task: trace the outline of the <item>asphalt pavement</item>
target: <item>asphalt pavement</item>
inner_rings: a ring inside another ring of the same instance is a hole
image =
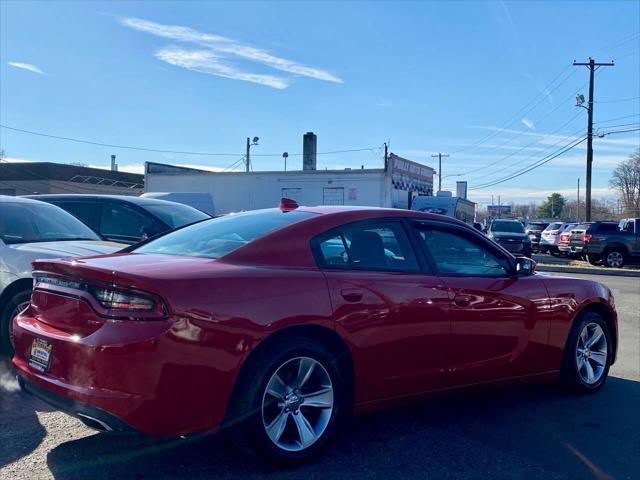
[[[218,437],[194,438],[160,441],[95,433],[71,417],[53,410],[39,400],[19,392],[6,363],[0,364],[0,479],[80,478],[105,479],[162,479],[166,478],[215,479],[318,479],[322,478],[421,479],[513,479],[640,479],[640,295],[640,278],[574,275],[605,283],[613,290],[619,314],[620,338],[619,356],[603,389],[597,394],[582,396],[567,393],[553,385],[531,385],[467,392],[354,419],[326,452],[316,462],[295,470],[278,471],[254,463],[236,453]]]

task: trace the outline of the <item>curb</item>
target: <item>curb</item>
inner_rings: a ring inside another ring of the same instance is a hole
[[[538,264],[535,270],[542,272],[557,272],[571,274],[571,273],[578,274],[604,275],[611,276],[636,277],[640,277],[640,271],[636,270],[629,270],[602,268],[576,267],[572,267],[557,265],[552,265]]]

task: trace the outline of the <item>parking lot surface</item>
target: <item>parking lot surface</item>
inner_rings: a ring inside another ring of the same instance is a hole
[[[613,290],[619,315],[620,345],[618,358],[603,389],[596,395],[576,396],[565,392],[553,385],[531,385],[467,392],[434,399],[418,404],[355,419],[318,461],[299,469],[280,471],[256,464],[238,454],[219,437],[192,438],[161,441],[136,437],[113,436],[95,433],[73,418],[52,409],[40,401],[18,391],[7,361],[0,363],[0,479],[80,478],[107,479],[212,478],[217,479],[288,478],[404,478],[443,478],[640,479],[640,288],[640,278],[575,275],[605,283]]]

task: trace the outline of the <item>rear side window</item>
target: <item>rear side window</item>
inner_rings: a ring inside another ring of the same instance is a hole
[[[317,239],[316,255],[321,266],[354,269],[389,271],[419,271],[419,266],[414,252],[401,224],[394,222],[382,222],[378,223],[352,224],[345,226]]]
[[[142,208],[148,211],[157,217],[163,222],[173,229],[209,218],[210,216],[194,208],[184,205],[176,203],[171,204],[159,204],[143,205]]]
[[[618,224],[614,223],[600,223],[602,224],[597,224],[592,226],[590,229],[599,232],[615,232],[619,231],[618,226]]]

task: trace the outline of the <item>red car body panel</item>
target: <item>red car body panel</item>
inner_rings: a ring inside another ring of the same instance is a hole
[[[22,379],[62,397],[103,410],[145,434],[161,436],[185,435],[219,428],[238,375],[249,354],[270,335],[292,326],[312,326],[336,332],[350,351],[354,372],[354,401],[358,413],[430,391],[539,374],[557,374],[571,322],[579,310],[594,302],[608,311],[615,325],[616,318],[610,291],[596,282],[538,275],[503,278],[440,277],[435,274],[318,269],[310,246],[311,238],[336,226],[371,218],[417,218],[464,225],[444,217],[400,210],[319,207],[301,209],[319,214],[270,233],[218,259],[149,254],[124,253],[79,259],[35,261],[33,269],[82,281],[112,283],[162,298],[164,316],[155,320],[106,319],[96,314],[96,302],[60,288],[36,287],[30,307],[14,319],[15,365]],[[27,365],[33,338],[43,338],[52,345],[52,361],[45,374]]]

